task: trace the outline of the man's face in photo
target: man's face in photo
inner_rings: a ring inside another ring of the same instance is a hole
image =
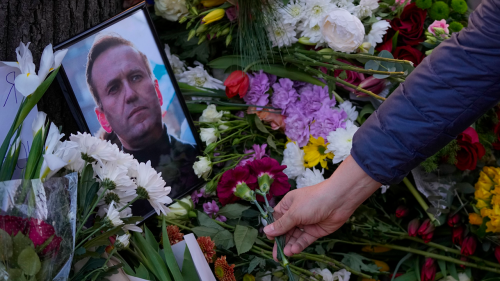
[[[161,116],[161,105],[153,82],[144,61],[138,51],[128,45],[121,45],[111,48],[99,55],[94,63],[91,74],[93,86],[101,102],[101,107],[96,109],[104,114],[111,128],[120,139],[125,148],[132,150],[142,149],[160,138],[163,130]]]

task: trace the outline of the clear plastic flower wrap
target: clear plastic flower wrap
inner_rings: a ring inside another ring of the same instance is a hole
[[[31,180],[15,180],[0,182],[0,280],[28,280],[45,281],[51,280],[58,281],[67,280],[71,269],[75,239],[76,220],[75,222],[78,177],[77,173],[72,173],[62,177],[51,178],[42,183],[39,179]]]

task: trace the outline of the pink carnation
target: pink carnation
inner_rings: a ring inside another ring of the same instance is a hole
[[[450,35],[449,34],[449,31],[448,26],[449,28],[449,24],[447,24],[445,19],[443,19],[439,21],[435,20],[428,28],[428,31],[434,35],[436,35],[434,31],[434,28],[442,28],[446,34]],[[446,37],[446,35],[442,33],[441,37]]]

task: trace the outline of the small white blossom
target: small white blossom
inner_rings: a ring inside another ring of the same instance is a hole
[[[214,128],[201,128],[200,135],[201,140],[205,142],[207,146],[211,144],[211,143],[215,143],[217,140],[216,129]]]
[[[224,113],[223,111],[217,111],[216,106],[212,104],[210,105],[207,106],[207,107],[203,112],[200,118],[199,119],[200,122],[216,122],[220,121]]]
[[[218,122],[220,124],[218,128],[219,130],[223,131],[229,129],[229,126],[225,125],[223,125],[229,121],[222,121],[222,120]]]
[[[304,161],[304,157],[305,153],[295,142],[291,142],[286,144],[286,148],[283,152],[284,157],[283,158],[282,164],[288,167],[282,171],[290,178],[294,179],[303,174],[305,170]]]
[[[83,134],[79,132],[77,135],[71,135],[70,140],[78,144],[83,158],[84,156],[90,160],[90,158],[99,162],[100,162],[102,165],[103,161],[114,162],[117,158],[117,154],[120,152],[117,146],[107,141],[102,140],[91,135],[87,133],[83,133]]]
[[[304,23],[311,28],[321,23],[330,11],[335,7],[330,0],[305,0],[304,19]]]
[[[289,24],[293,26],[294,26],[300,21],[304,18],[305,9],[305,5],[302,1],[298,0],[291,0],[287,6],[278,9],[278,12],[281,16],[281,20],[283,24]]]
[[[351,102],[347,100],[346,99],[343,103],[339,104],[339,108],[344,110],[348,116],[348,120],[355,121],[356,121],[359,113],[357,111],[355,106],[353,106]]]
[[[161,173],[157,173],[155,169],[151,167],[151,162],[149,161],[146,163],[139,163],[137,168],[137,172],[136,185],[138,186],[137,191],[138,194],[148,200],[159,216],[161,213],[166,214],[170,211],[166,205],[172,203],[172,199],[167,195],[171,192],[171,187],[166,187],[166,182],[161,178]]]
[[[208,177],[212,168],[212,164],[210,160],[206,157],[200,157],[199,160],[194,163],[193,168],[195,173],[199,178],[202,177],[205,179]]]
[[[360,19],[363,19],[367,17],[371,17],[373,13],[373,11],[377,9],[379,7],[378,0],[361,0],[358,6],[355,8],[354,15]]]
[[[321,171],[315,168],[311,169],[313,170],[309,169],[305,169],[305,172],[300,175],[296,180],[297,186],[297,188],[300,188],[315,185],[320,183],[324,181],[325,180],[323,175],[324,171]]]
[[[344,52],[348,53],[353,52],[363,43],[365,32],[364,26],[358,18],[354,16],[345,9],[333,8],[320,24],[323,36],[329,47],[336,51]]]
[[[127,175],[128,171],[124,168],[116,165],[112,162],[113,163],[107,163],[104,165],[94,165],[94,171],[100,179],[100,182],[107,186],[111,190],[117,189],[116,190],[125,192],[129,191],[134,192],[136,188],[136,186],[132,179]]]
[[[120,218],[120,214],[117,210],[114,205],[115,204],[113,200],[109,206],[109,208],[107,212],[105,220],[106,222],[114,227],[115,227],[119,226],[123,224],[123,222]]]
[[[120,249],[126,249],[129,245],[130,241],[129,240],[131,235],[128,233],[125,234],[120,236],[117,236],[116,239],[115,244],[116,248]]]
[[[176,77],[177,78],[179,79],[179,75],[186,71],[186,66],[184,62],[177,56],[173,54],[171,54],[171,52],[170,48],[168,44],[165,44],[165,52],[167,56],[169,62]]]
[[[469,281],[471,280],[467,275],[466,273],[460,273],[458,274],[459,280],[457,280],[453,277],[451,275],[441,279],[438,281]]]
[[[335,155],[332,161],[334,164],[339,163],[347,158],[350,154],[352,146],[352,139],[355,133],[359,128],[355,125],[349,119],[346,123],[346,128],[338,128],[334,131],[329,133],[327,140],[328,140],[327,153],[331,152]]]
[[[294,25],[279,23],[275,22],[275,23],[268,25],[268,36],[273,45],[273,46],[282,47],[289,46],[298,41],[296,37],[296,33]]]
[[[301,36],[309,38],[309,41],[313,43],[320,43],[318,44],[325,43],[325,42],[321,29],[320,25],[318,24],[312,27],[309,27],[309,25],[303,23],[299,25],[298,29],[302,31]]]
[[[386,193],[386,191],[391,187],[388,185],[382,185],[380,186],[381,192],[382,194]]]
[[[348,281],[350,280],[351,272],[350,272],[345,269],[342,269],[334,273],[333,274],[332,280],[337,281]]]
[[[355,6],[352,0],[340,0],[335,3],[338,8],[344,9],[348,11],[352,14],[354,13],[356,9],[356,4]]]
[[[313,273],[321,275],[324,278],[321,280],[326,281],[334,281],[333,276],[333,275],[327,268],[323,269],[318,268],[314,268],[314,269],[309,270]]]
[[[385,20],[381,20],[381,18],[377,16],[378,21],[372,24],[370,32],[365,36],[364,41],[369,43],[374,47],[379,43],[383,43],[383,38],[387,31],[390,27],[391,26],[389,22]]]
[[[155,14],[164,18],[171,21],[178,21],[180,17],[188,13],[188,12],[185,0],[156,0],[154,6],[155,10]]]
[[[213,89],[225,89],[225,87],[221,81],[214,78],[205,70],[202,63],[197,62],[193,62],[197,67],[188,67],[188,70],[179,75],[179,82],[185,83],[191,86],[197,87],[201,87]]]

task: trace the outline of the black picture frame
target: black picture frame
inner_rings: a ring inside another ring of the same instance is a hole
[[[152,20],[149,15],[145,1],[140,3],[111,18],[55,46],[54,50],[66,49],[79,42],[115,24],[139,11],[143,12],[167,72],[184,115],[195,140],[197,153],[200,157],[202,154],[202,143],[192,120],[183,96],[177,83],[174,73],[160,41]],[[69,108],[77,124],[79,131],[84,132],[91,133],[87,123],[65,70],[62,64],[61,68],[57,76],[57,80],[61,88]],[[196,189],[198,189],[206,183],[203,179],[199,178],[196,184],[190,187],[186,187],[185,191],[171,199],[180,199]],[[151,211],[143,216],[145,221],[149,217],[155,214],[155,210],[151,206]]]

